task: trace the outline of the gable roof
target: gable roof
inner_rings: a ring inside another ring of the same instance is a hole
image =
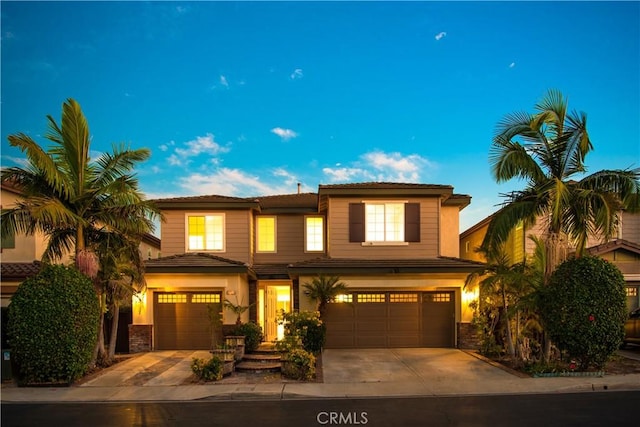
[[[145,271],[148,273],[222,273],[226,274],[231,273],[245,273],[255,278],[255,274],[251,268],[245,263],[205,253],[187,253],[153,259],[145,261]]]
[[[293,194],[288,194],[255,197],[251,199],[258,200],[262,213],[269,213],[304,212],[317,212],[318,206],[318,193],[295,193]]]
[[[258,201],[254,199],[215,195],[202,195],[195,196],[168,198],[151,200],[158,208],[163,209],[247,209],[258,208]]]
[[[629,241],[622,239],[616,239],[609,242],[588,248],[587,251],[590,255],[598,256],[618,250],[622,249],[640,255],[640,244]]]

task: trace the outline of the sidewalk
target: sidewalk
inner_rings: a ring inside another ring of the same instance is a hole
[[[323,370],[324,382],[316,383],[303,382],[229,383],[193,384],[186,380],[190,374],[188,361],[193,354],[170,352],[153,352],[119,363],[97,377],[78,385],[68,387],[30,388],[3,385],[0,396],[1,402],[111,402],[221,400],[279,400],[337,398],[444,396],[501,394],[566,393],[617,390],[640,390],[640,374],[618,375],[606,375],[602,377],[566,377],[534,378],[517,376],[493,366],[471,355],[455,349],[392,349],[388,350],[327,350],[323,355]],[[153,373],[153,366],[164,368],[159,372]],[[166,368],[169,359],[173,360],[171,367]]]

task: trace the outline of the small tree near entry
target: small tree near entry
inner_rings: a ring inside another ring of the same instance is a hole
[[[37,275],[24,281],[17,289],[8,308],[8,322],[7,326],[12,353],[18,369],[17,375],[20,384],[47,383],[61,383],[70,384],[87,372],[96,343],[100,314],[100,309],[91,281],[76,269],[59,265],[48,265]]]
[[[541,289],[540,307],[542,319],[551,339],[561,351],[565,351],[568,357],[576,361],[580,370],[585,370],[592,366],[599,369],[603,368],[608,359],[621,345],[624,335],[624,323],[627,315],[625,289],[625,282],[621,272],[616,266],[600,258],[592,257],[582,257],[569,260],[560,265],[552,275],[548,286]]]

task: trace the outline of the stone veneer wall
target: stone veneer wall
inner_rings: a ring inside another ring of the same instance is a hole
[[[479,338],[476,325],[469,322],[458,322],[457,325],[457,331],[458,343],[457,347],[461,349],[469,349],[478,350],[480,347],[480,338]]]
[[[147,352],[153,349],[152,337],[153,325],[147,324],[129,324],[129,352],[132,353]]]

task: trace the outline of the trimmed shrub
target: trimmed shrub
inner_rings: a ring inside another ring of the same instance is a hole
[[[87,372],[97,340],[100,312],[99,303],[91,281],[76,269],[60,265],[48,265],[40,273],[22,283],[13,296],[8,309],[8,322],[7,326],[12,355],[16,365],[18,382],[22,384],[47,383],[72,383]]]
[[[315,356],[311,353],[302,349],[294,349],[282,356],[282,374],[288,378],[302,380],[313,380],[315,377],[315,368],[316,360]]]
[[[199,358],[193,358],[190,366],[192,371],[200,380],[207,381],[214,381],[221,380],[223,377],[224,360],[215,355],[207,361]]]
[[[551,277],[549,285],[541,289],[540,308],[545,328],[553,342],[572,359],[577,362],[579,370],[585,370],[591,366],[602,369],[609,357],[621,346],[624,335],[624,325],[627,315],[625,289],[625,282],[621,272],[616,266],[600,258],[592,257],[581,257],[566,261],[558,267]]]
[[[245,352],[250,353],[255,351],[263,340],[263,336],[262,329],[259,325],[253,322],[249,322],[238,326],[232,331],[231,335],[245,336]]]
[[[285,329],[285,336],[296,336],[300,337],[304,350],[314,354],[320,353],[324,345],[326,338],[326,326],[320,318],[318,312],[308,311],[301,311],[297,312],[284,313],[282,317]]]

